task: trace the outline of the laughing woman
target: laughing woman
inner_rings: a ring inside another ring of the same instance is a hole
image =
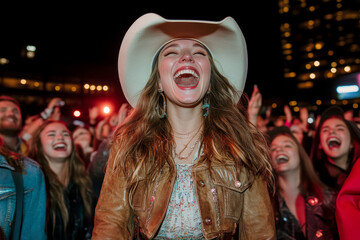
[[[48,239],[65,240],[86,239],[90,239],[92,228],[91,219],[92,215],[91,200],[91,181],[85,170],[84,165],[77,156],[71,136],[71,134],[64,122],[48,120],[41,125],[35,133],[29,155],[40,164],[45,174],[45,178],[47,183],[48,205],[47,229]]]
[[[167,20],[155,14],[146,14],[138,19],[130,28],[123,39],[119,56],[119,71],[121,84],[128,101],[134,108],[133,112],[127,117],[114,134],[106,173],[96,210],[93,239],[149,239],[232,239],[234,234],[240,239],[275,239],[275,224],[267,186],[272,178],[266,141],[262,135],[248,120],[245,109],[236,105],[245,83],[247,63],[247,51],[242,33],[234,19],[229,17],[220,22],[171,20]]]
[[[333,240],[338,239],[338,236],[335,219],[335,208],[336,192],[332,191],[321,182],[316,174],[311,162],[310,158],[303,147],[292,133],[289,128],[285,126],[280,126],[268,131],[269,141],[271,156],[271,162],[276,174],[277,185],[275,198],[273,200],[273,204],[275,212],[277,235],[277,240],[287,240],[294,239],[298,240],[315,239],[322,239]]]

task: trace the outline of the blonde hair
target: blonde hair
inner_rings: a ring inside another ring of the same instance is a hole
[[[48,220],[52,221],[52,226],[55,227],[55,218],[57,208],[60,211],[65,228],[67,226],[69,219],[69,214],[65,203],[64,194],[63,196],[64,186],[58,179],[55,173],[51,169],[46,158],[45,157],[40,135],[46,126],[53,123],[60,123],[66,126],[66,125],[63,121],[47,120],[36,130],[29,153],[29,157],[37,161],[41,166],[47,181],[47,191],[49,206],[48,212],[49,210],[52,214],[53,218]],[[77,155],[73,141],[72,142],[72,151],[69,160],[70,180],[77,186],[84,204],[85,212],[85,217],[90,219],[92,216],[92,199],[91,195],[92,189],[92,185],[91,180],[87,173],[83,162]],[[50,231],[54,231],[54,229],[49,229]]]
[[[211,172],[211,166],[214,161],[226,162],[230,159],[235,161],[239,173],[242,166],[251,174],[264,176],[264,180],[272,186],[274,181],[271,168],[268,147],[265,138],[256,127],[249,122],[246,109],[241,105],[236,106],[233,100],[237,93],[235,89],[224,76],[222,76],[216,68],[210,55],[211,73],[210,85],[213,90],[208,95],[210,106],[208,117],[204,117],[202,146],[203,154],[196,164],[206,163]],[[166,118],[160,119],[156,107],[162,108],[161,100],[158,95],[158,82],[160,78],[158,70],[158,61],[156,61],[150,78],[143,90],[136,107],[132,113],[120,126],[114,133],[108,168],[110,172],[123,171],[130,187],[138,181],[140,172],[145,172],[149,181],[153,180],[165,165],[170,166],[170,171],[174,172],[171,155],[174,143],[171,126]]]

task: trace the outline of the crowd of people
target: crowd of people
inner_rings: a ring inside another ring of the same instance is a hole
[[[346,111],[341,107],[336,105],[327,107],[323,112],[318,115],[312,127],[308,122],[308,110],[305,106],[300,111],[299,117],[294,117],[288,105],[284,107],[284,115],[279,122],[280,116],[272,116],[266,113],[265,117],[258,115],[263,97],[256,85],[248,103],[249,120],[262,131],[268,140],[274,174],[276,181],[275,197],[273,203],[276,218],[277,239],[357,239],[360,234],[355,222],[360,216],[359,160],[360,154],[360,129],[351,110]]]
[[[313,127],[309,128],[307,108],[301,109],[299,117],[294,117],[289,107],[285,105],[283,117],[273,116],[269,110],[264,117],[259,114],[262,106],[262,94],[256,85],[246,105],[241,104],[247,95],[242,93],[246,75],[247,53],[242,33],[232,17],[220,22],[169,21],[155,14],[146,14],[138,19],[125,35],[119,57],[120,80],[128,103],[122,104],[118,112],[106,119],[98,119],[98,108],[89,109],[88,123],[73,128],[62,119],[61,106],[66,99],[53,98],[40,114],[23,119],[19,102],[11,96],[0,95],[0,239],[180,239],[296,239],[359,239],[360,195],[360,129],[341,107],[331,106],[319,115]],[[224,66],[232,66],[224,70],[218,66],[218,58]],[[186,38],[172,30],[176,26]],[[241,67],[233,66],[234,61],[244,63]],[[139,50],[145,45],[150,51]],[[141,66],[131,67],[141,61]],[[152,40],[150,45],[144,42]]]
[[[0,204],[1,208],[0,228],[1,232],[0,239],[91,239],[93,224],[94,211],[101,186],[101,181],[96,177],[104,175],[105,162],[101,162],[100,160],[92,161],[98,152],[102,154],[108,149],[102,146],[107,145],[113,130],[126,116],[129,109],[126,103],[122,105],[118,112],[108,119],[103,119],[94,124],[93,120],[98,118],[97,110],[89,109],[91,118],[87,125],[72,126],[62,117],[60,104],[63,100],[59,98],[53,98],[42,113],[23,120],[20,103],[14,98],[3,94],[0,98],[0,184],[2,188]],[[22,230],[13,229],[17,222]],[[18,205],[19,195],[22,195],[22,204]],[[21,182],[17,184],[19,177],[13,177],[19,172]],[[18,218],[17,211],[23,214]],[[19,185],[22,193],[18,193]]]

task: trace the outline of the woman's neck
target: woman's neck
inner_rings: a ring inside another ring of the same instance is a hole
[[[284,172],[279,175],[279,182],[280,192],[283,198],[295,202],[296,198],[300,192],[299,188],[300,184],[300,170],[295,170],[297,171],[292,171]]]
[[[196,131],[202,123],[203,119],[201,105],[192,108],[174,107],[170,107],[169,105],[168,109],[167,116],[170,123],[174,132],[181,133],[187,133],[192,131]]]
[[[337,158],[334,158],[328,157],[328,161],[333,164],[344,170],[347,170],[348,166],[348,154],[344,154],[346,155],[343,155]]]
[[[304,234],[306,230],[305,223],[306,222],[305,215],[305,204],[304,199],[300,193],[300,170],[295,171],[290,171],[280,175],[279,178],[280,195],[282,196],[285,201],[288,208],[298,221],[301,227]]]

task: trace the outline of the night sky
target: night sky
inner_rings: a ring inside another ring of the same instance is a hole
[[[39,71],[46,71],[50,73],[55,69],[74,72],[78,75],[88,75],[105,77],[114,80],[119,88],[117,70],[117,62],[118,52],[123,36],[131,24],[141,15],[149,12],[153,12],[170,19],[191,19],[219,21],[228,16],[232,16],[238,23],[244,34],[247,43],[249,59],[248,76],[244,91],[250,96],[254,83],[258,85],[265,98],[275,96],[281,97],[282,71],[277,1],[270,1],[237,1],[235,5],[233,0],[230,5],[224,1],[220,1],[215,5],[206,0],[205,5],[198,1],[183,1],[173,2],[167,1],[168,4],[131,2],[126,7],[121,3],[87,3],[83,5],[71,3],[54,4],[50,7],[45,5],[39,6],[0,6],[1,17],[0,44],[0,57],[16,58],[20,54],[19,50],[23,45],[32,44],[37,47],[36,60],[40,65]]]

